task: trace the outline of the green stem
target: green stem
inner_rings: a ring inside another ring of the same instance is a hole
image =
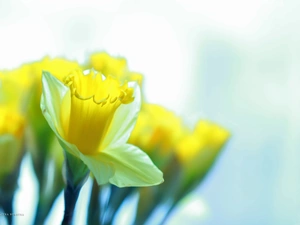
[[[64,174],[63,173],[66,183],[66,187],[64,191],[65,207],[64,217],[62,223],[62,225],[71,225],[72,223],[75,206],[81,189],[88,177],[90,171],[89,170],[83,162],[78,158],[73,155],[72,155],[66,151],[64,151],[65,155]]]
[[[130,187],[118,188],[117,186],[111,185],[110,188],[111,191],[110,196],[108,202],[107,209],[106,207],[105,213],[102,219],[103,221],[103,225],[110,225],[112,224],[117,212],[124,201],[136,188]]]
[[[173,202],[171,206],[169,208],[165,214],[163,218],[159,224],[160,225],[162,225],[166,223],[168,219],[171,214],[171,213],[175,208],[177,206],[177,202]]]
[[[7,216],[6,215],[7,223],[8,225],[12,225],[13,223],[13,216],[12,216],[9,214],[13,213],[13,199],[14,195],[13,194],[11,195],[6,196],[3,198],[1,198],[1,205],[4,213],[9,215]]]
[[[40,225],[44,224],[44,221],[47,215],[46,211],[47,210],[43,209],[43,205],[44,205],[40,199],[41,199],[41,196],[39,196],[39,199],[35,214],[34,223],[32,224],[36,225]]]
[[[98,182],[94,179],[89,203],[88,210],[87,221],[88,223],[86,224],[95,225],[100,225],[100,216],[101,210],[100,203],[101,189],[97,183]]]
[[[158,187],[152,186],[154,187],[144,187],[139,189],[139,198],[137,210],[135,220],[133,224],[138,225],[145,224],[156,208],[160,203],[161,199],[159,198]]]
[[[24,148],[23,146],[22,152],[19,157],[17,165],[18,165],[13,172],[5,176],[5,177],[0,185],[1,186],[0,205],[1,205],[4,212],[10,215],[6,217],[8,218],[7,219],[8,225],[10,225],[14,223],[13,218],[14,217],[9,214],[13,213],[13,203],[15,192],[18,186],[18,180],[20,172],[20,168],[22,163],[22,161],[24,154]]]
[[[48,163],[49,159],[43,164],[45,164],[43,168],[44,173],[42,177],[42,180],[39,180],[39,187],[38,194],[39,192],[38,199],[38,203],[36,209],[34,221],[34,225],[43,225],[48,215],[51,210],[54,203],[56,199],[63,189],[64,185],[64,183],[61,172],[62,166],[63,165],[55,165],[55,169],[54,167],[53,170],[49,170],[49,168],[51,169]],[[53,179],[49,179],[48,173],[53,173]]]
[[[60,191],[57,193],[53,194],[47,198],[49,196],[43,196],[40,194],[35,216],[34,223],[32,224],[36,225],[40,225],[44,224],[45,221],[57,197],[60,192]]]
[[[67,186],[64,191],[65,207],[64,217],[62,223],[62,225],[71,225],[73,220],[73,216],[75,207],[81,188],[74,188],[70,185],[67,185]]]

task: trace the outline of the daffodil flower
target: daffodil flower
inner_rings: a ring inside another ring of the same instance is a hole
[[[163,169],[169,162],[174,155],[174,152],[176,145],[181,138],[184,128],[183,124],[180,118],[173,113],[162,106],[154,104],[143,103],[141,110],[138,116],[137,122],[132,132],[128,142],[137,146],[144,150],[150,157],[158,168]],[[172,176],[175,174],[171,172]],[[165,176],[168,173],[164,173]]]
[[[17,170],[19,166],[20,161],[23,155],[24,134],[25,130],[25,118],[22,111],[21,103],[26,101],[24,97],[26,94],[26,89],[24,84],[22,78],[18,79],[17,75],[23,75],[23,69],[19,70],[1,72],[0,73],[0,181],[1,177],[9,175]]]
[[[144,103],[140,113],[139,114],[136,125],[129,139],[129,143],[132,143],[136,145],[149,152],[159,149],[159,152],[155,152],[154,154],[158,154],[162,157],[165,157],[171,154],[175,144],[180,138],[183,128],[183,126],[180,118],[178,117],[172,112],[159,105]]]
[[[140,107],[140,91],[137,84],[129,82],[122,85],[114,78],[110,76],[106,77],[100,74],[96,74],[92,71],[85,73],[77,70],[73,72],[65,78],[63,83],[53,76],[48,72],[43,72],[42,82],[43,86],[43,92],[41,100],[41,108],[44,115],[50,126],[56,135],[63,149],[74,156],[78,158],[88,167],[95,177],[99,185],[109,182],[119,187],[132,186],[145,186],[156,185],[163,182],[162,173],[152,162],[148,156],[141,150],[137,147],[126,143],[134,126]]]
[[[179,160],[182,164],[186,166],[190,166],[194,164],[198,167],[205,163],[199,164],[199,160],[203,160],[207,163],[213,161],[218,155],[223,146],[228,140],[230,136],[229,131],[222,127],[218,125],[208,121],[204,121],[200,120],[197,124],[193,133],[187,135],[178,143],[177,148],[177,155]]]
[[[97,52],[99,53],[95,53],[90,56],[90,60],[89,67],[91,67],[105,75],[112,75],[118,78],[119,80],[124,81],[126,80],[135,81],[141,86],[142,84],[143,77],[140,73],[129,71],[126,59],[122,57],[114,57],[105,52]]]
[[[17,167],[21,157],[22,153],[22,149],[23,139],[25,120],[23,116],[17,112],[7,107],[0,105],[0,181],[3,176],[13,172]]]
[[[189,134],[186,134],[177,145],[176,153],[178,161],[182,170],[181,178],[180,183],[175,189],[173,199],[175,199],[175,202],[178,201],[192,190],[199,185],[199,183],[203,180],[205,176],[210,170],[220,154],[221,151],[226,143],[230,137],[230,132],[226,129],[222,127],[217,124],[204,120],[200,120],[196,125],[194,131]]]

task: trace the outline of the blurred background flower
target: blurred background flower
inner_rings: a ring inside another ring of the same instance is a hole
[[[61,56],[84,63],[89,54],[103,49],[111,54],[127,57],[129,67],[144,74],[143,86],[145,98],[150,102],[160,104],[180,115],[188,125],[194,125],[199,118],[209,119],[230,130],[232,137],[225,150],[220,156],[216,165],[190,199],[182,202],[170,217],[169,224],[196,224],[200,221],[204,224],[264,224],[269,225],[296,224],[300,222],[299,210],[300,206],[300,177],[299,108],[300,93],[298,86],[300,82],[299,43],[300,33],[297,28],[300,22],[298,1],[259,0],[246,2],[234,0],[224,1],[169,0],[165,1],[104,0],[98,1],[61,1],[13,0],[1,2],[0,13],[0,70],[15,68],[26,62],[36,61],[47,55],[51,57]],[[36,202],[37,181],[29,175],[33,171],[25,157],[22,169],[19,191],[16,196],[16,202]],[[34,210],[20,203],[16,208],[17,212],[24,213],[23,217],[16,217],[17,224],[30,224]],[[56,209],[48,219],[48,224],[59,223],[63,214],[62,195],[55,203]],[[135,211],[127,207],[122,207],[116,224],[127,224],[126,210]],[[78,210],[76,221],[80,224],[84,224],[86,214]],[[79,202],[89,198],[83,193],[91,188],[91,181],[82,192]],[[1,225],[4,218],[0,217]]]

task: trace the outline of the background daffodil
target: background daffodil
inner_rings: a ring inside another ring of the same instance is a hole
[[[13,172],[19,163],[23,148],[23,141],[25,122],[24,117],[19,113],[10,109],[10,108],[0,105],[0,184],[1,182],[1,178],[5,175],[7,175]]]
[[[140,93],[138,85],[131,83],[126,83],[122,84],[116,79],[110,76],[105,77],[92,71],[86,74],[80,71],[76,70],[65,78],[63,83],[49,73],[44,71],[42,79],[43,91],[41,102],[41,108],[47,121],[58,138],[60,143],[65,150],[72,155],[80,159],[89,169],[95,177],[99,185],[109,182],[120,187],[129,186],[146,186],[159,184],[163,181],[162,174],[156,167],[145,153],[135,146],[126,143],[134,126],[140,107]]]
[[[16,76],[21,69],[19,70],[15,70],[12,72],[7,71],[3,73],[0,73],[0,184],[2,176],[6,176],[15,171],[19,164],[23,155],[23,151],[25,127],[26,121],[24,115],[22,104],[25,100],[24,93],[22,97],[22,91],[26,92],[23,84],[22,79],[18,79]]]
[[[24,153],[24,145],[26,121],[22,110],[24,105],[20,104],[24,102],[26,94],[21,95],[23,85],[22,81],[19,80],[14,76],[19,73],[9,73],[8,71],[3,74],[0,73],[0,194],[0,204],[1,210],[5,213],[12,213],[14,209],[13,204],[16,188],[17,190],[21,163]],[[8,224],[13,224],[13,217],[11,216],[6,218]]]
[[[143,77],[141,73],[131,71],[129,70],[126,59],[122,57],[114,57],[105,52],[96,52],[90,56],[89,61],[87,67],[93,68],[97,71],[100,72],[106,76],[109,75],[113,76],[117,78],[122,81],[129,80],[138,82],[139,85],[142,86]]]

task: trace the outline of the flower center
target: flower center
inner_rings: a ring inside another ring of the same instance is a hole
[[[111,122],[118,107],[122,104],[127,104],[133,101],[133,88],[129,88],[127,83],[121,85],[119,81],[110,76],[106,77],[106,78],[100,74],[95,74],[92,70],[86,75],[80,71],[76,70],[64,79],[64,84],[70,88],[70,92],[65,97],[62,104],[61,118],[63,127],[64,138],[69,142],[76,145],[79,150],[84,154],[94,154],[107,146],[100,146],[109,130]]]

